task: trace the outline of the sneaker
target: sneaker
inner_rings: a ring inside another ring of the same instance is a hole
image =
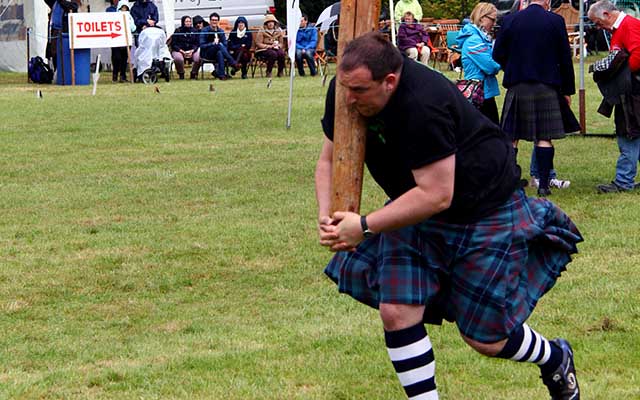
[[[560,189],[565,189],[569,187],[571,183],[569,180],[562,180],[554,178],[550,180],[549,184],[551,188],[552,187]]]
[[[568,180],[562,180],[554,178],[552,178],[549,182],[549,186],[553,188],[564,189],[568,188],[570,186],[571,182]],[[539,179],[534,177],[532,177],[530,181],[530,186],[534,188],[538,188],[539,186]]]
[[[631,190],[632,189],[626,189],[618,185],[613,181],[611,183],[598,185],[596,187],[599,193],[610,193],[627,192]]]
[[[550,341],[562,349],[563,355],[563,359],[561,364],[554,372],[549,375],[542,377],[543,382],[547,387],[552,400],[580,400],[580,392],[575,370],[573,352],[569,342],[564,339],[559,338]]]

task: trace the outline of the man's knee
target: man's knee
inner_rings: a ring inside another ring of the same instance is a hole
[[[393,304],[385,303],[381,303],[379,307],[380,314],[383,324],[385,330],[390,331],[394,331],[404,329],[415,325],[422,322],[425,307],[421,305]]]
[[[472,339],[461,334],[462,338],[468,345],[481,354],[489,357],[493,357],[500,353],[500,352],[504,347],[506,343],[507,339],[492,343],[483,343]]]
[[[412,59],[417,59],[418,55],[418,50],[415,48],[409,48],[405,51],[407,55],[407,56]]]

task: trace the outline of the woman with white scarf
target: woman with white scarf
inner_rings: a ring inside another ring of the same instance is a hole
[[[228,42],[229,51],[236,61],[236,65],[240,65],[242,73],[242,79],[246,79],[247,75],[248,65],[251,60],[252,34],[247,27],[248,23],[246,17],[240,16],[235,21],[233,30],[231,31]],[[238,70],[234,67],[231,71],[231,75],[235,75]]]

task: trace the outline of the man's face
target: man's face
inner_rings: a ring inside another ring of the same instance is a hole
[[[212,28],[216,28],[218,25],[219,21],[218,17],[214,17],[216,16],[210,18],[210,24]]]
[[[306,28],[306,27],[308,23],[307,19],[303,17],[302,16],[300,23],[300,27],[302,28]]]
[[[616,20],[616,16],[614,16],[605,10],[603,13],[603,17],[599,18],[589,13],[589,19],[598,27],[606,30],[611,31]]]
[[[393,73],[388,75],[381,81],[373,81],[371,73],[366,67],[362,66],[350,71],[338,70],[338,83],[342,86],[345,91],[346,102],[348,106],[354,107],[357,112],[365,117],[370,117],[376,115],[385,107],[392,95],[397,85],[398,74]]]

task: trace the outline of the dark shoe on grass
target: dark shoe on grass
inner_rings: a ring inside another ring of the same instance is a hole
[[[610,182],[612,183],[606,184],[597,185],[597,191],[602,194],[609,193],[627,192],[631,190],[632,189],[627,189],[620,186],[614,182]]]
[[[552,194],[551,190],[548,188],[538,188],[537,193],[538,197],[546,197]]]
[[[551,374],[542,377],[543,382],[547,387],[552,400],[580,400],[580,392],[576,374],[572,348],[567,340],[559,338],[551,341],[556,345],[563,350],[563,359],[561,365]]]

